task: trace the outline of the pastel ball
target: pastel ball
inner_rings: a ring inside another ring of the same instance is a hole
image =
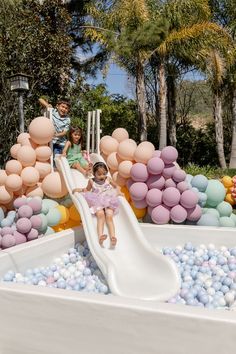
[[[17,143],[22,144],[22,143],[25,139],[29,139],[30,138],[30,134],[26,132],[22,132],[24,133],[20,133],[17,138]]]
[[[25,195],[28,197],[39,197],[43,198],[44,194],[42,189],[41,187],[41,183],[38,182],[36,185],[29,187],[28,186],[25,192]]]
[[[40,179],[42,179],[46,177],[47,175],[51,173],[52,169],[50,163],[46,162],[44,162],[36,161],[35,166],[34,164],[35,169],[39,172]]]
[[[6,172],[8,175],[13,174],[15,174],[20,175],[22,170],[22,165],[19,161],[15,160],[9,160],[6,164],[5,166]]]
[[[61,198],[68,194],[68,191],[66,186],[64,180],[63,176],[58,172],[52,172],[45,177],[42,183],[42,189],[45,194],[49,197],[54,198]]]
[[[162,190],[164,188],[165,184],[165,178],[161,175],[150,175],[146,183],[147,183],[147,185],[149,189],[156,188]]]
[[[117,152],[119,157],[124,160],[128,160],[130,161],[134,160],[134,152],[136,151],[137,145],[135,141],[131,139],[128,139],[121,141],[119,144]]]
[[[159,205],[153,209],[151,213],[151,217],[153,222],[160,225],[163,224],[167,224],[170,220],[170,212],[167,208],[162,205]]]
[[[30,219],[30,220],[32,227],[33,228],[39,230],[42,226],[42,218],[38,215],[33,215]]]
[[[159,157],[160,159],[161,155],[161,151],[159,150],[155,150],[153,153],[152,157]]]
[[[200,192],[205,192],[206,189],[208,184],[208,178],[203,175],[199,174],[197,175],[193,177],[192,176],[191,183],[192,187],[196,187]]]
[[[32,226],[32,225],[29,219],[24,217],[25,218],[22,218],[18,219],[16,223],[16,227],[17,231],[24,234],[30,231],[30,230]]]
[[[221,217],[225,216],[229,217],[231,214],[233,210],[232,206],[228,203],[224,201],[222,202],[221,203],[217,205],[216,209],[217,209]]]
[[[31,139],[37,144],[41,145],[49,143],[52,139],[54,135],[55,131],[55,129],[53,123],[48,118],[44,117],[38,117],[34,119],[33,119],[30,124],[28,129]]]
[[[218,219],[220,216],[220,214],[218,210],[214,208],[207,208],[206,213],[209,214],[216,216]]]
[[[143,142],[139,144],[134,153],[133,157],[136,162],[140,162],[146,164],[152,157],[155,149],[153,144],[148,142]]]
[[[114,171],[117,171],[118,169],[119,163],[122,161],[118,156],[117,152],[112,152],[112,153],[108,155],[107,159],[107,163],[108,167]]]
[[[27,167],[26,167],[22,170],[21,175],[22,180],[25,186],[29,186],[30,187],[36,185],[39,181],[39,177],[40,179],[39,173],[35,167],[31,167],[29,166]]]
[[[21,146],[21,144],[17,143],[18,144],[14,144],[11,148],[10,150],[10,154],[13,159],[17,159],[17,152]]]
[[[14,207],[17,209],[21,207],[22,206],[27,204],[27,198],[23,197],[18,197],[20,198],[15,199],[13,203]]]
[[[28,205],[23,205],[19,207],[18,212],[18,216],[21,218],[31,218],[32,214],[33,216],[33,211],[31,207]]]
[[[5,185],[5,180],[6,182],[7,175],[6,171],[1,169],[0,172],[0,186]]]
[[[50,147],[46,145],[44,146],[40,146],[35,149],[36,154],[36,158],[38,161],[45,162],[51,157],[52,153],[52,151]]]
[[[126,160],[124,161],[123,161],[119,164],[118,168],[118,172],[121,176],[125,178],[129,178],[130,176],[131,171],[133,164],[131,161]]]
[[[172,208],[170,212],[170,216],[171,220],[175,222],[176,223],[181,223],[185,221],[187,217],[187,213],[186,209],[182,207],[182,206],[178,204]]]
[[[136,208],[134,204],[133,203],[133,202],[130,204],[133,211],[136,217],[139,219],[143,218],[146,214],[147,210],[146,208],[141,208],[143,209],[137,208]]]
[[[53,208],[59,205],[58,202],[55,201],[51,199],[43,199],[42,202],[42,207],[41,211],[43,214],[47,214],[51,207],[52,208]]]
[[[15,246],[16,242],[16,241],[13,235],[9,234],[7,234],[3,236],[1,242],[1,247],[4,249],[9,248],[13,246]]]
[[[168,187],[170,188],[166,188],[163,192],[163,197],[162,199],[164,204],[170,207],[172,207],[178,204],[180,200],[180,193],[178,189],[173,187]]]
[[[165,163],[166,164],[170,164],[176,161],[178,157],[178,151],[172,146],[165,146],[161,151],[161,158]]]
[[[231,220],[233,219],[227,216],[223,216],[219,218],[220,226],[225,227],[235,227],[235,223],[234,220]]]
[[[0,223],[4,218],[5,216],[4,211],[2,207],[0,207]]]
[[[118,128],[114,130],[112,134],[112,137],[118,141],[120,144],[120,142],[129,138],[129,135],[126,129],[122,128]]]
[[[2,219],[0,225],[1,223],[1,227],[10,227],[12,225],[13,221],[9,218],[4,218]]]
[[[19,190],[22,186],[22,181],[21,177],[17,174],[11,174],[7,176],[5,183],[5,187],[9,190],[14,192],[15,191]]]
[[[177,186],[176,186],[180,192],[181,193],[185,192],[184,191],[189,189],[188,183],[185,181],[184,181],[177,183]]]
[[[21,244],[27,242],[27,240],[26,236],[21,233],[17,231],[14,231],[13,235],[15,239],[16,245],[19,244]]]
[[[148,178],[149,176],[146,165],[142,163],[135,163],[132,167],[130,171],[130,174],[132,178],[135,182],[145,182]]]
[[[148,188],[146,184],[142,182],[136,182],[134,183],[133,183],[129,190],[131,197],[134,200],[138,200],[136,201],[143,200],[145,198],[148,191]]]
[[[41,219],[41,225],[38,230],[40,233],[44,233],[46,231],[47,227],[47,221],[48,223],[47,219],[46,215],[45,215],[42,213],[38,214],[38,215]]]
[[[156,175],[161,174],[165,166],[165,165],[162,159],[158,157],[152,157],[152,158],[148,160],[147,165],[147,169],[150,174]]]
[[[26,236],[28,241],[34,240],[38,238],[39,233],[38,230],[37,230],[33,228],[26,234]]]
[[[203,214],[200,218],[197,223],[198,226],[218,226],[216,227],[220,226],[220,224],[219,219],[215,216],[211,214]]]
[[[196,222],[197,221],[199,220],[202,214],[202,210],[200,206],[197,204],[196,206],[190,209],[187,209],[187,220]]]
[[[172,178],[174,171],[178,168],[173,164],[166,164],[162,172],[162,175],[165,177],[163,178],[169,179],[167,178]]]
[[[176,187],[176,183],[174,182],[172,178],[168,178],[165,182],[165,188],[174,187],[175,188]]]
[[[134,199],[133,204],[135,207],[135,208],[139,209],[143,209],[147,207],[147,203],[145,199],[137,201],[135,201]]]
[[[217,180],[213,180],[213,179],[208,181],[208,184],[206,189],[205,192],[207,196],[207,204],[213,207],[215,207],[224,200],[226,194],[224,185],[219,181]]]
[[[5,186],[0,186],[0,204],[4,204],[3,205],[10,203],[13,198],[13,192],[9,190],[6,189]]]
[[[147,204],[152,207],[155,207],[161,204],[162,204],[162,191],[158,190],[160,189],[152,188],[154,189],[151,189],[147,192],[146,199]]]
[[[111,154],[113,152],[117,152],[117,151],[119,144],[117,140],[110,136],[106,136],[102,138],[100,142],[100,150],[107,155]]]
[[[34,214],[37,214],[41,212],[42,206],[42,199],[40,198],[32,198],[31,200],[27,202],[28,206],[30,206],[32,209]]]
[[[70,216],[68,208],[66,208],[66,207],[62,205],[58,205],[56,208],[60,213],[61,217],[60,219],[60,223],[63,224],[67,222],[68,222]],[[51,226],[50,224],[49,226]]]
[[[190,190],[185,190],[181,195],[180,199],[180,203],[183,207],[187,208],[191,208],[195,207],[198,202],[199,197],[198,196],[194,191]]]
[[[3,236],[9,234],[13,234],[13,230],[14,231],[12,227],[6,226],[4,227],[2,227],[1,234]]]
[[[74,221],[80,222],[81,220],[81,219],[80,215],[78,211],[74,205],[72,205],[69,209],[69,213],[70,219],[72,219]]]
[[[175,169],[175,171],[173,173],[172,177],[174,181],[178,183],[184,181],[186,177],[186,172],[181,169]]]
[[[35,150],[31,147],[27,145],[20,147],[17,152],[17,160],[21,163],[23,167],[32,166],[35,164],[36,159],[36,155]]]
[[[221,180],[221,181],[225,188],[228,188],[233,187],[234,184],[231,177],[229,176],[224,176]]]

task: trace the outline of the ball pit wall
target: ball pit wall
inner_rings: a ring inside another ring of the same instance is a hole
[[[211,310],[180,305],[124,298],[111,295],[88,294],[72,291],[8,283],[0,283],[0,306],[1,310],[0,325],[0,352],[7,354],[23,354],[27,353],[44,354],[48,353],[57,354],[72,352],[106,354],[114,353],[141,354],[145,353],[178,354],[188,353],[195,354],[211,354],[219,352],[223,354],[234,352],[235,344],[236,316],[234,311]],[[33,241],[28,244],[23,244],[2,252],[0,258],[0,276],[4,273],[3,267],[5,262],[10,262],[20,271],[24,271],[28,266],[44,264],[63,253],[75,243],[84,239],[83,228],[71,229]],[[143,229],[149,230],[146,237],[154,248],[173,241],[167,239],[167,235],[171,233],[175,239],[177,227],[158,227],[154,225],[143,225]],[[181,231],[191,243],[197,235],[198,231],[191,237],[192,228],[186,227]],[[208,230],[208,240],[214,243],[214,235],[220,231],[212,228]],[[226,241],[230,244],[234,242],[234,234],[229,232]],[[225,242],[224,232],[219,235],[219,244],[230,245]],[[33,252],[31,256],[27,254]]]

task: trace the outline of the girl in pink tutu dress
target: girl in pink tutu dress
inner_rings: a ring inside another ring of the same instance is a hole
[[[93,167],[93,172],[94,178],[89,179],[88,186],[84,189],[80,189],[76,188],[71,192],[84,192],[84,196],[90,208],[91,213],[97,215],[97,228],[99,244],[102,245],[107,236],[103,233],[105,220],[106,221],[112,246],[115,246],[117,242],[117,239],[115,235],[115,229],[113,219],[113,215],[118,212],[119,202],[118,195],[124,195],[119,191],[119,187],[113,182],[111,178],[107,176],[108,172],[107,166],[102,162],[96,162]]]

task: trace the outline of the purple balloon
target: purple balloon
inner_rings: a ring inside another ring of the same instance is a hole
[[[32,225],[29,219],[27,218],[22,218],[18,219],[16,223],[16,227],[17,231],[24,234],[30,231],[30,230],[32,226]]]
[[[176,187],[176,183],[174,182],[172,178],[170,178],[166,180],[165,183],[165,188],[174,187],[175,188]]]
[[[147,211],[150,216],[151,216],[152,210],[153,212],[154,207],[148,206]]]
[[[145,198],[148,191],[148,188],[146,184],[142,182],[137,182],[133,183],[129,190],[132,200],[137,200],[135,201],[143,200]]]
[[[15,209],[17,209],[22,206],[27,204],[27,198],[20,197],[16,199],[15,199],[13,203]]]
[[[129,178],[126,183],[126,185],[128,189],[129,190],[131,186],[134,182],[131,178]]]
[[[37,229],[37,230],[41,228],[42,224],[42,220],[40,216],[38,215],[33,215],[30,219],[30,221],[32,225],[33,228]]]
[[[12,227],[5,226],[7,227],[3,227],[1,231],[1,235],[3,236],[9,234],[13,234],[14,229],[13,231]]]
[[[149,189],[156,188],[162,190],[165,184],[165,180],[163,176],[161,175],[150,175],[150,176],[147,181],[148,182],[146,182]]]
[[[195,207],[198,202],[199,198],[197,194],[193,191],[191,190],[187,190],[183,192],[180,199],[180,204],[184,207],[188,209],[193,208]]]
[[[170,218],[170,212],[165,206],[161,205],[159,205],[152,210],[151,217],[154,223],[159,224],[167,224],[169,222]]]
[[[42,200],[38,198],[32,198],[29,202],[28,200],[28,204],[32,209],[34,214],[37,214],[41,212],[42,206]]]
[[[167,206],[172,207],[178,204],[180,200],[180,193],[178,189],[173,187],[169,187],[163,191],[163,203]]]
[[[18,212],[18,216],[22,218],[29,218],[33,215],[33,211],[31,207],[28,205],[23,205],[19,207]]]
[[[192,221],[198,221],[200,218],[202,214],[202,210],[200,206],[197,204],[195,207],[187,210],[187,220]]]
[[[180,192],[181,193],[185,192],[184,191],[189,189],[188,183],[185,181],[181,181],[183,182],[179,182],[177,185],[177,187]]]
[[[0,248],[1,246],[2,240],[2,236],[0,234]]]
[[[18,244],[25,243],[27,241],[26,236],[21,233],[17,232],[19,231],[14,231],[13,235],[15,239],[16,243],[16,245]]]
[[[3,236],[1,242],[1,247],[4,249],[14,246],[16,243],[14,236],[10,234],[7,234]]]
[[[170,216],[171,220],[177,223],[181,223],[185,221],[187,217],[187,211],[182,206],[178,204],[172,208],[170,212]]]
[[[186,176],[186,172],[181,169],[177,169],[176,167],[176,170],[174,172],[172,177],[175,182],[181,182],[185,180]]]
[[[158,157],[154,157],[150,159],[149,160],[147,163],[147,169],[150,174],[156,175],[161,174],[163,170],[165,165],[163,161],[163,160]]]
[[[135,201],[135,199],[133,202],[134,206],[138,209],[142,209],[147,207],[147,204],[146,199],[142,199],[144,200]]]
[[[168,146],[164,148],[163,148],[161,152],[161,157],[163,161],[167,164],[168,164],[172,163],[176,161],[178,157],[178,151],[172,146]]]
[[[132,178],[135,182],[145,182],[148,178],[148,173],[146,165],[142,163],[135,163],[132,167],[130,171],[130,174]]]
[[[153,153],[152,157],[160,157],[161,155],[161,151],[159,150],[155,150]]]
[[[148,205],[152,207],[156,207],[156,206],[161,204],[162,202],[162,191],[156,188],[154,188],[149,190],[146,196],[146,201]]]
[[[27,236],[27,240],[30,241],[38,238],[38,230],[32,228],[26,235]]]
[[[172,177],[174,172],[175,171],[177,167],[172,163],[170,164],[166,164],[163,170],[162,175],[167,179]]]

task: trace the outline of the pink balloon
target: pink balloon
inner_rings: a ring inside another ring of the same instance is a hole
[[[17,152],[17,160],[21,163],[23,167],[32,166],[35,164],[36,158],[36,153],[34,149],[30,146],[26,145],[20,147]]]
[[[178,189],[173,187],[169,187],[163,191],[163,203],[168,206],[171,207],[172,207],[178,204],[180,200],[180,193]]]
[[[185,180],[186,176],[186,175],[185,171],[184,171],[180,169],[176,169],[174,172],[172,177],[175,182],[181,182]]]
[[[13,234],[14,229],[13,231],[12,227],[3,227],[1,231],[1,235],[3,236],[9,234]]]
[[[172,177],[175,170],[176,170],[176,166],[172,163],[170,164],[166,164],[163,170],[162,175],[167,179]]]
[[[33,215],[30,219],[32,226],[32,228],[37,229],[37,230],[41,228],[42,224],[42,220],[40,216],[38,215]]]
[[[199,198],[197,194],[193,191],[191,190],[187,190],[183,192],[180,199],[180,204],[184,207],[188,209],[193,208],[195,207],[198,202]]]
[[[124,140],[129,138],[129,135],[126,129],[122,128],[118,128],[114,130],[112,134],[112,137],[116,139],[119,143]]]
[[[32,225],[29,219],[24,217],[25,218],[22,218],[18,219],[16,223],[16,227],[17,231],[24,234],[30,231],[30,230],[32,226]]]
[[[53,198],[61,198],[68,194],[68,191],[66,186],[64,180],[63,176],[58,172],[53,172],[49,174],[43,179],[42,186],[41,186],[43,191],[48,197]]]
[[[147,183],[147,185],[149,189],[156,188],[162,190],[165,184],[165,180],[163,176],[161,175],[150,175],[146,183]]]
[[[177,223],[181,223],[185,221],[187,217],[187,211],[182,206],[178,204],[172,208],[170,212],[170,216],[171,220]]]
[[[178,151],[172,146],[166,146],[166,147],[162,149],[161,153],[161,157],[163,161],[167,164],[168,164],[172,163],[176,161],[178,157]]]
[[[197,204],[196,206],[192,208],[187,210],[187,220],[192,221],[198,221],[200,218],[202,214],[202,210],[200,206]]]
[[[19,161],[15,160],[9,160],[6,164],[5,166],[6,172],[8,175],[13,174],[15,174],[20,175],[22,170],[22,165]]]
[[[124,160],[126,161],[122,161],[119,165],[118,168],[118,172],[121,176],[125,178],[129,178],[130,176],[131,170],[133,165],[132,161]]]
[[[147,163],[147,169],[150,174],[156,175],[161,174],[165,166],[163,160],[158,157],[152,157]]]
[[[25,139],[29,139],[30,138],[30,134],[26,132],[22,132],[24,133],[20,133],[17,138],[17,143],[21,144]]]
[[[31,207],[28,205],[23,205],[19,207],[18,212],[18,216],[22,218],[24,217],[25,218],[29,218],[33,215],[33,211]]]
[[[54,135],[55,131],[55,129],[53,123],[48,118],[44,117],[38,117],[34,119],[30,122],[29,129],[29,133],[32,140],[36,143],[40,145],[49,143],[52,139]]]
[[[146,165],[142,163],[135,163],[132,167],[130,173],[133,180],[137,182],[145,182],[148,178],[148,173]]]
[[[16,241],[13,235],[9,234],[5,235],[2,238],[1,243],[1,247],[4,249],[14,246],[16,243]]]
[[[42,200],[38,198],[33,198],[29,201],[28,202],[28,207],[29,205],[32,209],[34,214],[37,214],[41,212],[42,206]]]
[[[146,199],[147,204],[152,207],[156,207],[156,206],[161,204],[162,202],[162,191],[158,190],[160,189],[152,188],[154,189],[151,189],[147,192]]]
[[[27,198],[23,197],[18,197],[20,198],[15,199],[13,203],[15,209],[17,209],[21,207],[22,206],[27,204]]]
[[[40,179],[42,179],[47,176],[47,175],[51,173],[52,169],[50,163],[46,162],[42,162],[36,161],[35,166],[34,166],[39,173]]]
[[[5,204],[3,205],[10,203],[13,197],[13,192],[6,189],[5,186],[0,186],[0,204]]]
[[[114,171],[117,171],[118,169],[119,163],[122,161],[118,156],[117,152],[112,152],[112,153],[108,155],[107,159],[107,163],[108,167]]]
[[[11,153],[12,158],[16,159],[17,157],[17,152],[21,146],[21,144],[15,144],[11,147],[10,151],[10,155]]]
[[[176,183],[174,182],[172,178],[170,178],[166,180],[165,183],[165,188],[172,187],[176,188],[174,187],[176,187]]]
[[[155,150],[153,153],[152,157],[159,157],[160,159],[161,155],[161,151],[159,150]]]
[[[185,192],[184,191],[189,189],[188,184],[187,182],[183,181],[181,183],[180,181],[177,185],[177,187],[180,192],[181,193]]]
[[[154,223],[159,224],[167,224],[170,220],[170,212],[165,206],[161,205],[159,205],[152,210],[151,217]]]
[[[35,150],[36,154],[36,158],[38,161],[45,162],[48,160],[49,160],[50,156],[52,155],[52,151],[50,147],[46,145],[44,146],[38,146]]]
[[[100,143],[100,147],[101,151],[107,155],[111,154],[113,152],[117,152],[117,151],[119,144],[117,140],[110,136],[105,136],[101,139]]]
[[[135,199],[133,202],[134,206],[138,209],[142,209],[147,207],[147,204],[146,199],[142,199],[144,200],[135,201]]]
[[[30,241],[38,238],[38,230],[37,230],[33,228],[26,234],[26,236],[28,241]]]
[[[16,245],[18,244],[25,243],[27,240],[25,236],[26,235],[24,235],[21,233],[17,231],[14,231],[13,235],[15,239],[16,243]]]
[[[133,183],[136,183],[130,178],[126,181],[126,185],[129,190],[130,188]]]
[[[147,185],[145,183],[141,182],[137,182],[133,183],[129,190],[130,194],[132,199],[138,201],[143,200],[145,198],[148,191]]]
[[[0,172],[0,186],[4,185],[7,177],[7,175],[6,171],[1,169]]]
[[[131,139],[126,139],[122,141],[119,144],[117,152],[119,157],[124,160],[130,160],[130,161],[134,160],[134,152],[136,151],[137,145],[135,141]]]

